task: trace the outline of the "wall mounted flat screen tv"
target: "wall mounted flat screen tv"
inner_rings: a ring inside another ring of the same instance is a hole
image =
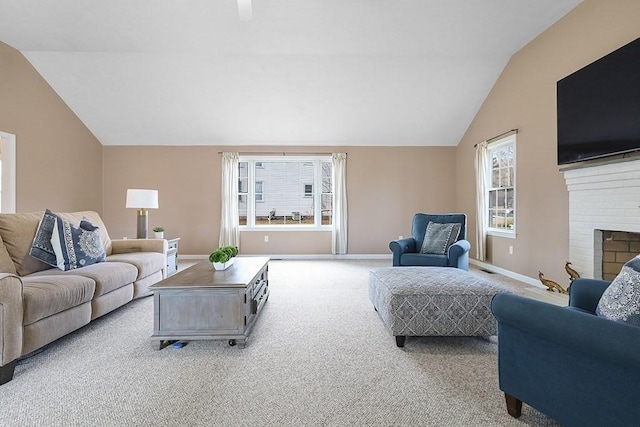
[[[557,152],[559,165],[572,163],[636,151],[640,151],[640,37],[630,43],[566,77],[557,82]]]

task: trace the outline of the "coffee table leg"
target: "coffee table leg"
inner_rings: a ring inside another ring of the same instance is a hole
[[[165,340],[159,339],[161,340],[152,340],[152,348],[156,350],[160,350],[178,341],[176,340]]]
[[[230,339],[228,342],[229,346],[236,346],[236,345],[240,348],[245,348],[246,344],[246,339]]]

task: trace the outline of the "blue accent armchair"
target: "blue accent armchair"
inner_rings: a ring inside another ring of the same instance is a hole
[[[492,310],[498,322],[498,348],[499,387],[505,394],[508,413],[516,418],[520,416],[523,401],[566,426],[640,426],[640,327],[606,319],[595,315],[597,305],[609,282],[591,279],[575,279],[570,288],[569,307],[562,307],[507,293],[499,293],[492,299]]]
[[[466,225],[467,221],[466,214],[462,213],[446,214],[434,214],[418,213],[413,216],[411,237],[389,242],[389,247],[393,254],[393,266],[429,266],[456,267],[468,271],[470,243],[466,239]],[[430,221],[437,223],[460,223],[461,227],[457,242],[450,246],[447,253],[443,255],[435,254],[426,254],[420,253],[427,226]]]

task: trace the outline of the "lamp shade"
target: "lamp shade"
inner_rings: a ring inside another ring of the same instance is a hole
[[[127,189],[126,208],[149,209],[158,209],[158,190],[140,189]]]

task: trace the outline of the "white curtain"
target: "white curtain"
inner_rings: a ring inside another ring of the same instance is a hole
[[[222,200],[221,217],[219,241],[219,246],[235,246],[239,247],[239,223],[238,200],[238,175],[239,153],[224,152],[222,155],[222,175],[221,196]]]
[[[332,153],[332,170],[333,198],[332,243],[332,254],[347,254],[347,238],[348,234],[347,227],[348,222],[347,213],[346,175],[346,165],[347,157],[346,153]]]
[[[487,140],[477,144],[474,164],[476,176],[476,251],[477,259],[481,261],[485,261],[486,251],[486,239],[488,226],[486,197],[487,187],[487,170],[488,166],[487,151]]]

